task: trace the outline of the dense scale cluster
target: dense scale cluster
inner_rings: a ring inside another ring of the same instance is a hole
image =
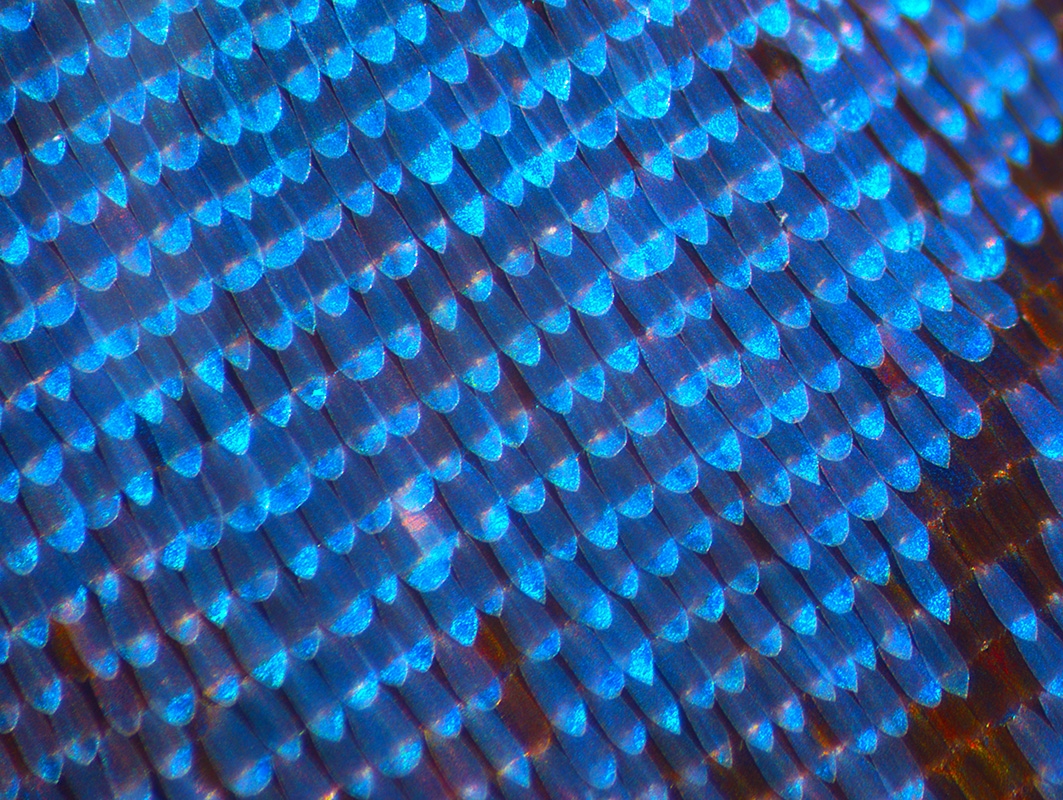
[[[739,748],[784,799],[924,797],[924,775],[905,742],[910,708],[968,692],[968,667],[949,637],[950,591],[928,559],[931,535],[904,497],[920,488],[924,465],[949,466],[951,437],[974,438],[983,422],[965,366],[984,361],[1020,313],[1002,285],[1009,247],[1038,242],[1044,218],[1012,176],[1063,132],[1063,59],[1052,23],[1026,0],[432,0],[11,0],[0,12],[0,539],[0,797],[326,797],[338,789],[353,797],[709,797]],[[1049,797],[1063,780],[1063,602],[1039,613],[1002,563],[985,564],[974,579],[1045,692],[1007,725]],[[1046,493],[1063,509],[1063,360],[1046,360],[1037,376],[994,387],[1034,449]],[[1063,573],[1063,524],[1042,533],[1052,561]],[[1063,198],[1036,198],[1049,219],[1063,225]]]

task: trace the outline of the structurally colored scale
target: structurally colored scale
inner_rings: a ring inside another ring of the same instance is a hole
[[[1063,113],[1062,7],[1050,0],[4,0],[0,15],[0,798],[59,798],[628,798],[1063,798]]]

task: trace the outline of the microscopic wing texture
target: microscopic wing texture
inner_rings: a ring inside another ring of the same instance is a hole
[[[0,798],[287,798],[878,799],[1063,797],[1063,161],[1063,71],[1058,0],[4,0],[0,23]]]

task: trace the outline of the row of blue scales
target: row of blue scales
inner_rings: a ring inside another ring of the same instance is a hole
[[[976,619],[1027,689],[959,744],[1005,764],[1005,790],[1063,797],[1063,542],[1063,362],[1051,346],[1019,347],[1041,330],[1020,300],[1053,285],[1059,261],[1030,255],[1063,224],[1063,199],[1029,174],[1063,131],[1063,53],[1048,14],[1025,0],[355,0],[8,0],[0,19],[0,798],[644,798],[950,798],[964,777],[931,762],[909,724],[976,701],[957,618]],[[958,447],[988,442],[1000,430],[1045,511],[1021,539],[1037,545],[1039,584],[1015,556],[972,561],[946,581],[934,565],[947,542],[925,488],[954,480]]]

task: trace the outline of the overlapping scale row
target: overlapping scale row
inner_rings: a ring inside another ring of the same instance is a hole
[[[1034,298],[1051,279],[1012,262],[1063,221],[1063,200],[1015,182],[1037,151],[1063,135],[1063,60],[1050,18],[1030,3],[894,0],[667,2],[463,0],[131,0],[11,2],[0,14],[0,584],[0,796],[7,797],[617,797],[929,797],[942,787],[906,732],[944,700],[964,706],[971,674],[953,634],[953,584],[934,567],[928,482],[946,486],[956,442],[981,440],[985,404],[1004,410],[1060,516],[1063,509],[1063,369],[1049,348],[1026,346]],[[1039,688],[1001,718],[1032,782],[1050,797],[1063,793],[1063,594],[1043,606],[1006,558],[972,563],[969,576]],[[1039,533],[1051,564],[1063,574],[1063,522],[1049,517]]]

